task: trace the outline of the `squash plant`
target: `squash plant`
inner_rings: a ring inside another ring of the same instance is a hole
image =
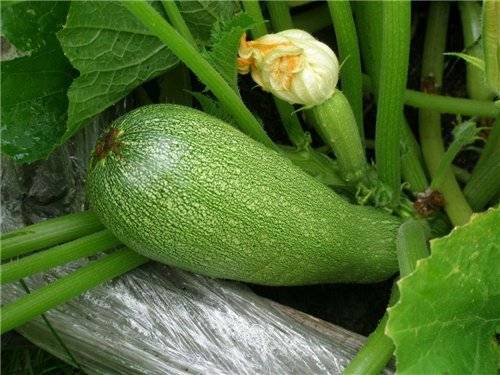
[[[412,4],[408,2],[366,2],[328,1],[325,9],[337,41],[333,50],[310,35],[323,23],[308,19],[311,9],[325,4],[301,4],[292,11],[289,2],[222,1],[173,2],[167,1],[80,2],[2,2],[2,37],[6,47],[2,57],[2,151],[22,164],[44,158],[98,114],[135,90],[144,105],[116,120],[103,134],[91,156],[87,185],[91,211],[52,219],[2,235],[2,285],[97,252],[106,254],[72,274],[2,307],[1,329],[4,333],[101,283],[124,273],[152,259],[206,275],[269,285],[295,285],[334,282],[370,282],[387,279],[399,272],[388,311],[345,373],[379,373],[395,351],[397,371],[401,373],[495,373],[498,345],[495,339],[499,321],[500,212],[497,207],[500,190],[500,120],[497,93],[499,7],[493,2],[460,4],[466,48],[451,53],[476,65],[467,71],[468,99],[441,95],[450,3],[432,3],[429,7],[422,55],[420,91],[407,89],[412,33]],[[265,124],[248,108],[238,87],[238,73],[250,73],[256,84],[272,94],[281,123]],[[458,153],[473,144],[481,157],[467,172],[452,165]],[[450,144],[445,144],[441,127],[441,114],[458,115]],[[404,104],[418,108],[418,138],[404,117]],[[372,93],[376,104],[376,119],[366,118],[363,91]],[[290,143],[277,142],[262,127],[283,127]],[[184,106],[163,103],[168,99]]]

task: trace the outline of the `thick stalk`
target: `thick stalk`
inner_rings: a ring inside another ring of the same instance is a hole
[[[339,168],[344,179],[350,183],[355,183],[365,176],[367,165],[366,159],[353,112],[347,99],[340,90],[336,90],[332,97],[321,104],[313,107],[307,111],[306,115],[318,132],[324,141],[332,148],[336,155]]]
[[[174,0],[162,0],[161,2],[169,20],[182,37],[192,45],[192,46],[196,47],[196,43],[194,38],[189,29],[176,5]]]
[[[401,137],[401,114],[403,110],[403,97],[406,86],[409,56],[410,36],[411,2],[382,2],[382,27],[380,71],[380,78],[378,92],[375,146],[376,163],[379,177],[393,192],[393,204],[397,204],[399,200],[401,177],[400,141]]]
[[[93,262],[66,276],[12,302],[1,309],[1,332],[2,334],[18,327],[33,318],[67,301],[100,284],[135,268],[147,262],[148,259],[128,249],[124,248],[116,251],[112,254]]]
[[[21,228],[2,235],[1,240],[1,259],[3,260],[39,250],[62,243],[90,234],[102,229],[103,226],[92,212],[87,211],[68,215],[43,221],[36,224]]]
[[[404,96],[404,101],[406,105],[418,108],[432,110],[442,113],[457,114],[472,116],[495,117],[500,113],[500,108],[496,106],[494,102],[469,99],[438,95],[432,95],[413,90],[406,90]]]
[[[427,109],[442,113],[466,115],[468,116],[495,117],[500,114],[500,107],[493,102],[489,101],[478,100],[439,95],[437,94],[430,94],[419,91],[406,89],[404,96],[404,104],[421,109]],[[363,89],[367,92],[376,94],[376,88],[371,77],[363,74]]]
[[[334,27],[339,53],[339,57],[342,62],[342,68],[340,72],[340,77],[342,86],[342,90],[351,105],[356,121],[361,139],[364,140],[363,113],[362,80],[361,63],[356,30],[349,1],[345,0],[329,0],[328,4]]]
[[[293,145],[299,148],[304,148],[309,142],[309,138],[303,130],[293,106],[275,97],[273,97],[276,106],[282,123],[289,138]],[[245,11],[257,22],[252,31],[252,36],[255,39],[267,34],[267,30],[260,6],[258,1],[252,0],[246,0],[242,2]],[[291,18],[286,18],[287,13],[289,17],[289,10],[286,3],[281,2],[282,7],[278,8],[278,15],[270,11],[274,30],[277,31],[293,28]],[[267,3],[273,9],[275,8],[270,5],[275,2]]]
[[[35,254],[1,265],[1,283],[3,284],[12,282],[39,272],[42,272],[57,266],[85,257],[97,254],[99,252],[108,250],[119,245],[120,241],[113,236],[109,230],[102,230],[102,231],[86,236],[80,238]]]
[[[481,3],[473,1],[459,1],[458,5],[460,12],[462,27],[465,49],[465,53],[484,60],[484,56],[480,41],[481,35]],[[482,100],[488,100],[492,98],[493,94],[490,88],[487,86],[484,71],[471,64],[467,63],[466,66],[467,72],[466,79],[468,96],[473,99]]]
[[[482,210],[486,205],[489,202],[500,192],[500,150],[497,150],[494,154],[489,157],[479,168],[475,168],[471,177],[464,189],[464,194],[471,207],[476,211]]]
[[[421,79],[426,85],[427,90],[433,90],[437,92],[442,83],[443,65],[443,54],[445,50],[446,34],[448,23],[449,4],[444,2],[431,3],[427,23]],[[438,112],[427,110],[419,110],[419,129],[422,148],[425,160],[430,173],[433,178],[437,175],[440,162],[445,154],[445,150],[441,133],[441,118]],[[443,195],[445,200],[445,209],[450,219],[454,225],[464,225],[468,220],[473,212],[466,201],[451,169],[447,169],[440,191]]]
[[[274,144],[264,131],[258,121],[243,103],[241,99],[238,95],[228,84],[224,79],[192,45],[188,42],[164,19],[156,11],[148,2],[144,1],[122,1],[123,5],[173,52],[180,60],[184,62],[213,93],[225,108],[235,119],[241,130],[256,140],[273,149],[278,150]]]
[[[427,244],[427,230],[425,222],[410,219],[402,224],[398,230],[397,243],[397,254],[400,273],[400,277],[405,277],[415,270],[417,261],[428,256],[429,252]]]
[[[378,1],[371,2],[352,2],[351,6],[356,17],[358,33],[358,37],[360,41],[360,47],[365,68],[370,77],[373,84],[373,93],[377,100],[380,82],[380,65],[382,50],[382,26],[383,22],[382,7],[382,3]],[[409,183],[413,192],[419,192],[425,190],[428,185],[427,179],[421,158],[419,146],[402,112],[400,114],[400,123],[403,128],[401,141],[402,155],[401,161],[402,173],[405,181]]]
[[[362,348],[357,354],[343,373],[345,375],[378,375],[386,365],[390,359],[394,350],[394,345],[391,339],[385,335],[385,330],[388,318],[387,311],[376,328],[368,338]],[[428,252],[425,227],[422,222],[411,219],[401,225],[398,231],[397,246],[398,259],[400,271],[400,277],[404,277],[410,273],[415,269],[418,260],[428,256]],[[388,307],[390,307],[399,299],[399,293],[394,285]]]

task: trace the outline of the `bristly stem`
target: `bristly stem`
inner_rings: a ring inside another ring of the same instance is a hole
[[[184,20],[174,0],[162,0],[161,2],[169,20],[182,37],[188,41],[192,46],[196,47],[196,42],[192,34]]]
[[[256,140],[273,149],[278,150],[276,146],[262,128],[259,122],[252,114],[244,104],[239,96],[228,84],[224,79],[196,49],[187,41],[146,1],[122,1],[123,5],[173,52],[180,60],[184,62],[213,93],[222,104],[227,111],[231,114],[242,131]]]
[[[33,318],[67,301],[100,284],[135,268],[147,262],[148,259],[126,248],[114,251],[112,254],[89,264],[79,269],[71,274],[32,292],[33,293],[24,296],[1,308],[1,332],[2,334],[18,327]]]
[[[348,99],[355,117],[361,139],[364,140],[363,113],[362,78],[360,54],[358,44],[357,33],[354,22],[349,1],[345,0],[329,0],[328,4],[334,27],[339,53],[339,58],[342,62],[342,68],[340,72],[341,86],[343,92]]]
[[[1,256],[2,260],[11,258],[39,250],[75,239],[101,230],[103,226],[97,218],[94,213],[88,211],[68,215],[43,221],[33,225],[15,230],[2,235],[1,240],[2,247]]]
[[[430,5],[427,28],[425,39],[421,78],[423,85],[427,91],[437,93],[442,84],[443,66],[443,54],[445,50],[446,34],[448,23],[449,3],[437,2]],[[421,109],[419,113],[419,130],[424,159],[433,178],[437,175],[440,163],[445,153],[441,132],[441,117],[439,112]],[[472,211],[465,198],[452,171],[449,167],[442,182],[440,191],[443,195],[445,200],[445,209],[450,219],[454,225],[461,225],[466,223],[470,218]]]
[[[110,231],[105,229],[99,232],[85,236],[69,242],[51,248],[20,259],[12,261],[1,266],[1,284],[12,282],[31,275],[48,270],[52,268],[78,259],[96,254],[99,252],[108,250],[121,244],[118,239],[112,235]]]
[[[376,163],[379,177],[393,192],[393,205],[399,201],[401,177],[400,141],[402,132],[401,115],[403,108],[403,96],[405,91],[409,59],[410,36],[411,2],[382,2],[382,30],[380,72],[380,79],[378,92],[375,146]]]

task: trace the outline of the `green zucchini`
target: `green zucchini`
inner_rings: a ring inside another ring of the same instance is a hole
[[[142,107],[127,114],[113,123],[105,135],[98,143],[92,157],[87,183],[88,195],[92,208],[103,223],[124,243],[132,249],[154,260],[208,276],[269,285],[295,285],[334,282],[374,282],[388,278],[397,271],[396,247],[395,242],[399,219],[373,208],[351,205],[327,187],[308,175],[277,152],[265,147],[224,122],[192,108],[163,104]]]

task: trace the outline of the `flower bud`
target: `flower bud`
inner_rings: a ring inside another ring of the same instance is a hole
[[[292,29],[273,34],[268,34],[253,41],[247,41],[244,33],[240,42],[238,64],[238,70],[240,74],[251,73],[253,80],[266,91],[270,92],[279,98],[291,104],[300,104],[311,106],[320,104],[333,95],[338,79],[339,64],[335,54],[328,46],[320,42],[306,32],[298,29]]]

